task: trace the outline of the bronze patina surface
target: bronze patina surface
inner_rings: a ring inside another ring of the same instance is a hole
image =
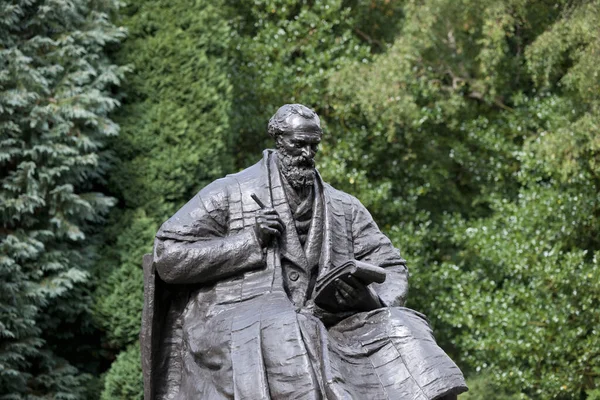
[[[281,107],[268,123],[268,130],[276,144],[276,150],[266,150],[258,163],[240,172],[215,181],[203,189],[164,224],[157,233],[153,255],[144,258],[145,300],[141,337],[146,400],[185,399],[370,399],[396,399],[417,400],[450,399],[467,390],[461,371],[436,343],[424,315],[404,306],[408,289],[408,274],[405,260],[378,227],[365,207],[354,197],[323,182],[313,162],[322,134],[319,117],[306,106],[293,104]]]

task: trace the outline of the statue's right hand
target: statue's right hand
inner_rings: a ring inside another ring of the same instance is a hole
[[[284,225],[276,211],[272,208],[265,208],[263,209],[259,209],[256,213],[254,229],[259,242],[262,248],[267,246],[273,237],[279,237],[284,229]]]

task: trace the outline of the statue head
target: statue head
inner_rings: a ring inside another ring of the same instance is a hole
[[[275,139],[280,169],[290,184],[296,189],[312,185],[314,177],[314,158],[318,150],[318,146],[321,140],[322,132],[318,115],[312,110],[305,106],[298,104],[287,104],[279,108],[268,123],[268,132]]]

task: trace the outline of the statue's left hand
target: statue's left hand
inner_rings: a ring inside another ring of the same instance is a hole
[[[381,307],[381,303],[373,291],[372,291],[358,279],[352,276],[343,278],[339,278],[335,281],[336,285],[335,298],[341,310],[346,311],[354,310],[361,311],[366,311],[375,309]]]

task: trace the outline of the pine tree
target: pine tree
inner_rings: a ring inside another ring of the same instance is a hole
[[[119,207],[112,213],[109,226],[105,232],[106,241],[98,270],[102,283],[95,295],[95,314],[97,322],[106,332],[106,347],[118,355],[107,374],[102,397],[106,399],[133,399],[142,397],[142,383],[138,337],[140,327],[143,290],[141,263],[143,254],[151,252],[155,233],[163,222],[205,185],[233,170],[233,153],[230,123],[231,86],[228,78],[230,30],[222,2],[203,0],[191,2],[186,0],[134,0],[123,9],[121,22],[129,29],[129,36],[116,56],[119,63],[132,65],[134,71],[123,90],[123,105],[115,119],[121,125],[121,134],[110,144],[118,159],[109,179],[108,187],[120,201]]]
[[[94,2],[85,0],[61,1],[14,0],[0,3],[0,339],[0,398],[21,399],[55,398],[68,399],[83,398],[88,377],[78,366],[78,346],[71,340],[90,327],[85,322],[90,311],[89,268],[95,253],[90,241],[90,235],[114,201],[95,189],[106,166],[102,150],[107,137],[117,135],[117,126],[107,115],[118,105],[110,89],[121,82],[124,69],[110,63],[104,53],[107,46],[123,39],[124,31],[110,23],[109,16],[117,7],[117,1]]]

